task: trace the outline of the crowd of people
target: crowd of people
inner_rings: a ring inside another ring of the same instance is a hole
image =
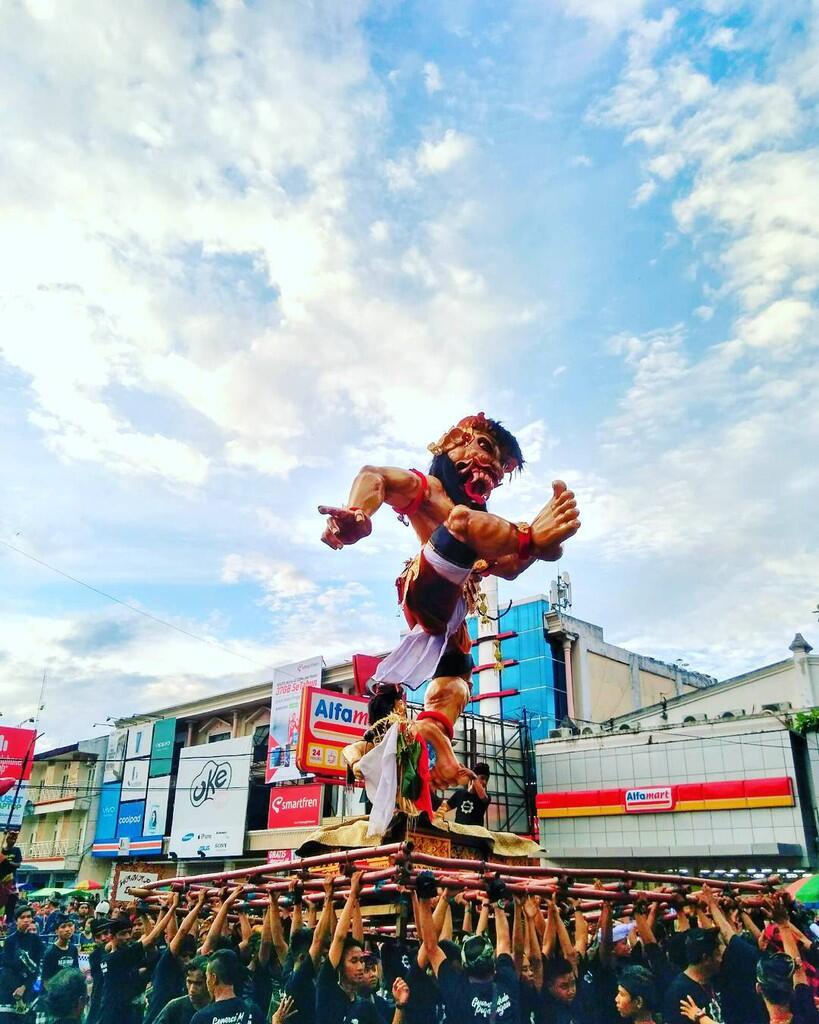
[[[231,889],[190,888],[94,913],[91,905],[35,907],[20,899],[0,956],[0,1024],[470,1024],[615,1024],[623,1020],[649,1024],[819,1024],[819,947],[810,915],[782,894],[744,895],[709,888],[633,904],[625,916],[614,899],[592,911],[559,892],[550,897],[510,892],[501,879],[491,878],[480,891],[465,892],[427,871],[414,874],[398,897],[401,919],[375,914],[375,904],[390,902],[371,890],[362,896],[362,870],[347,876],[325,875],[321,897],[293,878],[288,892],[253,891],[246,880]],[[78,935],[91,938],[86,973],[79,970]]]

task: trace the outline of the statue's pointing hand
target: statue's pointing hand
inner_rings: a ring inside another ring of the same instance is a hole
[[[372,530],[372,524],[370,516],[361,509],[332,507],[323,505],[318,507],[318,513],[328,516],[327,524],[321,538],[323,542],[333,549],[338,550],[347,545],[353,544],[365,537],[369,536]]]

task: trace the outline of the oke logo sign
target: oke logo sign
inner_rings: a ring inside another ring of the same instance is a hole
[[[674,809],[674,798],[673,787],[669,786],[627,789],[625,793],[625,811],[631,813],[669,811]]]
[[[199,807],[207,801],[213,799],[218,791],[229,789],[232,777],[232,770],[229,762],[225,761],[219,763],[209,760],[198,775],[192,781],[190,791],[190,800],[193,807]]]

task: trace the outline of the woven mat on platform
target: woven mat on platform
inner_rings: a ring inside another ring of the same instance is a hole
[[[402,815],[394,820],[385,834],[367,837],[368,818],[364,816],[347,820],[342,823],[319,827],[298,849],[299,856],[310,856],[337,848],[353,849],[379,846],[386,842],[398,841],[406,836],[406,817]],[[437,817],[434,825],[424,825],[423,830],[454,839],[459,836],[468,837],[486,842],[494,855],[507,857],[539,857],[542,851],[535,842],[512,833],[490,831],[482,827],[462,825]]]

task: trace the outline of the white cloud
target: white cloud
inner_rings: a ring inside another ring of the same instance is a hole
[[[642,616],[647,598],[658,603],[651,630],[627,638],[660,651],[693,651],[706,671],[749,668],[770,649],[770,636],[749,639],[749,623],[762,622],[781,633],[783,651],[814,596],[804,549],[817,534],[807,509],[819,505],[819,476],[806,470],[804,453],[819,446],[819,416],[813,395],[819,385],[816,354],[819,317],[813,286],[819,261],[819,193],[810,185],[819,170],[819,153],[803,140],[809,100],[795,85],[801,54],[764,76],[730,75],[712,83],[678,50],[668,47],[676,24],[667,10],[660,19],[640,22],[629,38],[627,63],[619,82],[593,110],[592,120],[619,127],[644,158],[645,178],[637,196],[656,195],[656,181],[666,182],[678,228],[691,242],[697,265],[691,270],[715,283],[703,289],[708,302],[693,309],[700,321],[711,320],[716,299],[736,299],[741,309],[722,340],[708,348],[681,327],[638,334],[622,333],[608,343],[629,378],[617,410],[601,428],[602,462],[592,487],[579,475],[583,529],[576,539],[576,551],[589,550],[616,567],[639,565],[639,585],[630,589],[623,615]],[[732,41],[724,34],[711,42],[724,46]],[[785,568],[778,578],[769,571],[772,564]]]
[[[582,19],[607,32],[613,33],[618,32],[629,25],[641,15],[645,4],[645,0],[585,0],[560,0],[562,7],[568,16]]]
[[[578,154],[570,159],[570,165],[572,166],[588,168],[593,166],[593,161],[587,154]]]
[[[725,26],[721,26],[713,31],[707,40],[707,45],[713,48],[731,52],[742,49],[742,44],[738,38],[737,30],[733,28]]]
[[[438,66],[433,61],[429,61],[424,64],[424,81],[426,92],[430,95],[443,90],[443,80]]]
[[[260,555],[242,555],[234,553],[225,558],[221,577],[223,582],[235,584],[249,579],[259,583],[263,589],[265,604],[274,609],[286,605],[288,600],[314,594],[317,589],[316,585],[292,564]]]
[[[417,156],[417,166],[420,171],[429,174],[439,174],[448,170],[454,165],[464,159],[470,152],[473,146],[472,138],[453,129],[447,129],[438,141],[425,141],[419,148]]]

